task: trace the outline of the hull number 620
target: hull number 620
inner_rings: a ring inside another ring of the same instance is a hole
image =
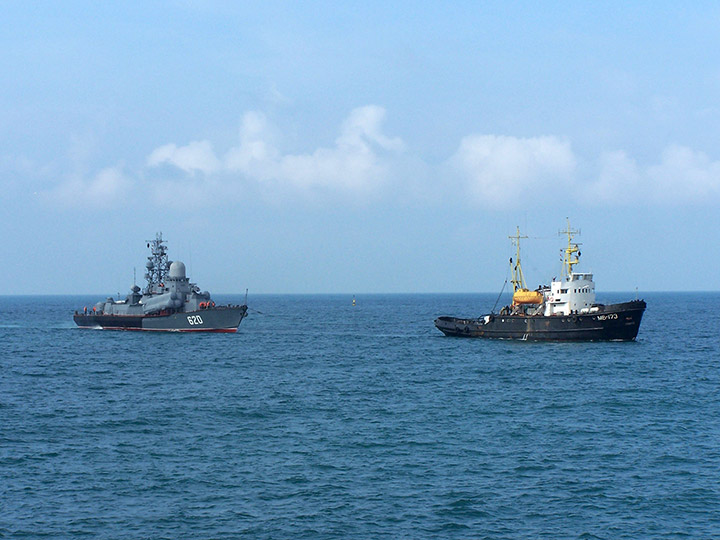
[[[187,316],[188,323],[191,325],[202,325],[203,321],[200,315],[190,315],[192,316]]]

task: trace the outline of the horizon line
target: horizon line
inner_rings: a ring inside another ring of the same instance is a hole
[[[457,295],[490,294],[496,294],[498,291],[465,291],[423,292],[411,291],[399,292],[355,292],[351,293],[343,292],[263,292],[253,293],[247,292],[248,296],[351,296],[408,295],[444,295],[448,294]],[[57,297],[64,296],[107,296],[108,293],[0,293],[0,297],[28,297],[51,296]],[[697,289],[691,289],[687,290],[651,290],[643,291],[643,294],[670,293],[720,293],[720,290]],[[595,294],[596,296],[604,294],[640,294],[640,290],[610,290]],[[213,293],[213,296],[245,296],[246,292],[233,292]],[[504,292],[501,295],[511,294]]]

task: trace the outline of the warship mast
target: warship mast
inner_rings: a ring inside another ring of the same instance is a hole
[[[167,247],[162,237],[162,232],[157,232],[155,240],[147,240],[147,247],[151,249],[151,253],[146,264],[146,269],[145,277],[148,283],[143,292],[145,294],[151,294],[156,293],[163,288],[170,265],[167,254]]]

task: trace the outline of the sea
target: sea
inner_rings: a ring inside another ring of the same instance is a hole
[[[0,296],[0,538],[117,539],[660,539],[720,539],[720,293],[640,293],[648,305],[636,342],[538,343],[444,337],[432,324],[439,315],[478,316],[492,309],[497,294],[432,294],[354,295],[316,295],[250,295],[250,313],[235,334],[144,333],[75,328],[72,311],[94,304],[98,296]],[[634,292],[597,296],[606,303],[635,299]],[[242,295],[215,297],[218,303],[242,302]]]

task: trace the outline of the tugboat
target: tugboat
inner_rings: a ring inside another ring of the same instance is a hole
[[[142,290],[134,284],[125,300],[115,300],[111,297],[97,303],[89,310],[75,311],[74,320],[79,327],[127,330],[197,332],[236,332],[240,323],[247,313],[247,304],[235,305],[217,306],[207,291],[202,292],[196,284],[190,283],[183,263],[179,261],[168,261],[166,244],[159,232],[155,239],[147,242],[151,252],[146,265],[146,274],[147,286]]]
[[[560,234],[567,234],[568,245],[563,251],[563,271],[560,280],[553,279],[550,286],[541,286],[532,291],[527,289],[520,262],[520,239],[527,236],[521,236],[518,227],[516,236],[509,237],[517,248],[515,262],[511,258],[513,293],[512,304],[502,308],[498,314],[492,312],[478,318],[461,318],[442,316],[435,320],[435,326],[447,336],[510,339],[533,341],[631,341],[636,339],[646,304],[642,299],[615,304],[604,305],[595,302],[595,287],[592,274],[574,272],[573,267],[579,263],[580,252],[578,243],[572,241],[579,231],[571,229],[568,219],[567,229]]]

